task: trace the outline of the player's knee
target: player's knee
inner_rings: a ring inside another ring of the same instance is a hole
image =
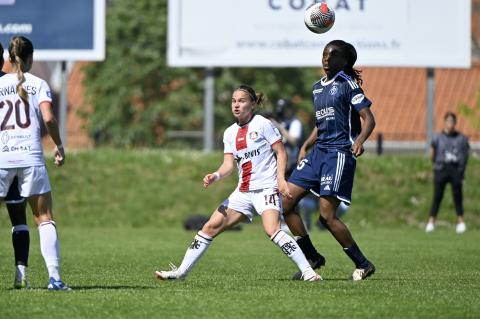
[[[283,201],[282,204],[283,212],[283,216],[287,217],[288,215],[297,213],[294,209],[294,204],[289,201]]]
[[[212,237],[214,237],[220,233],[221,232],[222,232],[224,225],[224,223],[216,221],[209,220],[202,228],[202,232],[203,232]]]
[[[328,224],[327,220],[324,216],[320,215],[319,218],[320,223],[326,228],[328,228]]]

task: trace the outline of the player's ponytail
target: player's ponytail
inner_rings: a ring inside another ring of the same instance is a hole
[[[239,85],[235,90],[235,91],[240,90],[246,92],[249,96],[252,101],[256,102],[257,105],[260,106],[262,105],[265,99],[265,97],[264,93],[260,92],[256,93],[254,89],[252,87],[245,85]]]
[[[260,92],[259,92],[257,93],[256,94],[256,103],[258,106],[262,106],[265,99],[265,97],[264,93]]]
[[[360,87],[363,83],[363,80],[361,75],[362,71],[353,67],[357,59],[357,53],[355,47],[351,44],[347,42],[344,43],[344,47],[345,55],[347,60],[347,64],[345,69],[344,72],[355,80]]]
[[[24,73],[29,71],[31,65],[25,62],[33,55],[33,46],[30,40],[24,37],[20,36],[16,36],[11,39],[9,47],[9,58],[11,63],[16,67],[17,71],[17,77],[19,81],[16,87],[17,93],[24,102],[28,104],[28,94],[23,86],[25,79]]]

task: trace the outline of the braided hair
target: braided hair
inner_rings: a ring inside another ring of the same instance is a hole
[[[28,103],[28,92],[24,89],[23,84],[26,80],[24,74],[24,73],[29,71],[30,66],[26,63],[28,59],[33,53],[33,45],[31,41],[25,37],[21,36],[16,36],[11,39],[9,46],[9,58],[11,63],[16,66],[17,70],[17,77],[19,81],[16,87],[17,92],[21,99],[26,103]]]
[[[340,54],[344,57],[346,61],[346,65],[344,69],[343,68],[344,73],[352,77],[359,86],[363,85],[363,80],[361,74],[361,70],[354,68],[354,65],[357,59],[357,52],[354,46],[346,41],[340,40],[333,40],[326,45],[329,46],[333,46],[337,48],[340,52]]]

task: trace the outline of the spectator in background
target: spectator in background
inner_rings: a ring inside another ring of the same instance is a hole
[[[446,184],[451,183],[453,196],[457,217],[456,232],[459,234],[466,232],[466,226],[464,221],[463,196],[462,186],[469,153],[469,148],[468,138],[464,135],[456,130],[456,115],[452,112],[447,112],[444,117],[444,128],[442,132],[434,136],[431,145],[431,158],[434,164],[434,192],[433,201],[428,222],[425,229],[427,233],[434,231],[437,214],[443,197]]]
[[[276,102],[275,109],[275,117],[270,120],[274,123],[281,133],[287,155],[287,163],[286,176],[290,175],[297,163],[297,159],[299,151],[304,139],[303,128],[302,122],[295,116],[295,110],[290,99],[280,99]]]

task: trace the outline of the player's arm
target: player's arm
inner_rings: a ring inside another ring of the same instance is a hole
[[[279,192],[284,196],[291,198],[292,196],[289,190],[288,185],[285,178],[285,174],[287,162],[287,157],[285,149],[283,143],[279,141],[271,145],[272,149],[276,155],[277,163],[277,179]]]
[[[309,136],[306,140],[301,147],[299,151],[298,160],[297,158],[297,163],[299,163],[304,159],[309,148],[315,143],[317,136],[317,132],[318,130],[316,126],[312,129],[312,130]]]
[[[358,112],[363,122],[362,128],[360,133],[352,146],[352,151],[353,155],[358,156],[362,155],[364,151],[363,144],[368,138],[371,134],[375,126],[375,120],[372,112],[369,107],[364,107]]]
[[[229,153],[225,153],[224,156],[224,160],[222,164],[215,172],[207,174],[204,178],[203,181],[203,186],[206,188],[211,184],[216,181],[231,174],[235,167],[235,160],[233,154]]]
[[[59,130],[58,123],[53,113],[52,106],[50,102],[45,101],[40,103],[40,107],[42,118],[44,122],[48,132],[56,146],[54,153],[55,159],[55,165],[59,166],[63,165],[65,158],[65,154],[61,139]]]

